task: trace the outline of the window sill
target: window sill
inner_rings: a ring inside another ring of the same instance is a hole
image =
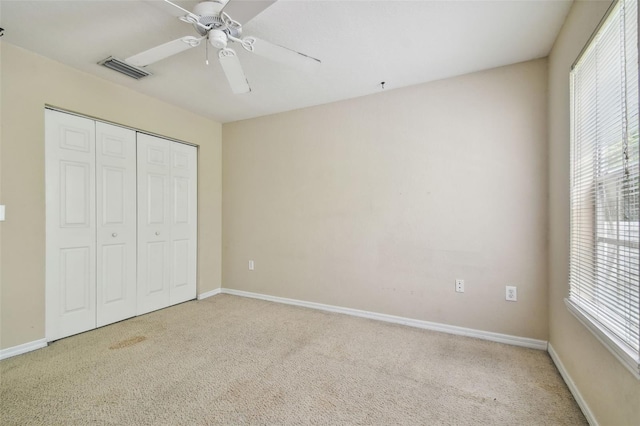
[[[566,297],[565,303],[572,314],[609,350],[634,376],[636,379],[640,380],[640,360],[637,355],[618,342],[617,338],[599,325],[578,305]]]

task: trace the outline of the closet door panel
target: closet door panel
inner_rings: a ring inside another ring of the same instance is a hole
[[[50,341],[85,331],[96,327],[95,288],[96,284],[95,239],[96,226],[95,215],[95,124],[92,120],[45,109],[45,136],[46,222],[46,338]]]
[[[139,133],[137,137],[138,159],[138,289],[137,294],[138,302],[137,313],[141,314],[166,307],[170,305],[171,260],[171,225],[170,214],[171,192],[171,168],[170,163],[171,141]]]
[[[92,311],[91,291],[87,284],[92,281],[91,272],[92,267],[91,248],[87,246],[82,247],[66,248],[60,249],[60,270],[59,279],[61,302],[61,313],[63,317],[73,315],[78,312],[83,313]]]
[[[99,298],[101,302],[103,312],[100,314],[105,315],[104,310],[119,302],[125,301],[129,295],[130,291],[127,285],[127,270],[130,265],[127,264],[127,248],[125,244],[106,244],[101,247],[101,252],[102,256],[98,260],[102,273],[98,278],[102,285],[100,288],[102,293]],[[98,321],[98,326],[110,323],[103,319]],[[126,315],[125,318],[133,315]]]
[[[188,145],[177,143],[172,143],[171,157],[172,209],[172,260],[171,305],[196,298],[197,227],[197,148]]]
[[[96,122],[97,228],[97,327],[135,316],[137,299],[137,289],[136,211],[136,136],[134,131],[105,123]]]

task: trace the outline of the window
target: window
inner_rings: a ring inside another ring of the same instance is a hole
[[[636,0],[618,0],[612,7],[600,26],[573,66],[571,74],[571,187],[569,299],[565,300],[572,313],[599,338],[636,377],[640,379],[639,330],[640,305],[639,300],[640,278],[640,167],[638,112],[638,16]]]

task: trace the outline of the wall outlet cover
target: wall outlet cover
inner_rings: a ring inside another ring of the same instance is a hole
[[[506,290],[505,299],[508,301],[517,301],[517,287],[513,286],[506,286]]]

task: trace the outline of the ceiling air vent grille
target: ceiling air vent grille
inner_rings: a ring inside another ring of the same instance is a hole
[[[128,64],[123,61],[113,57],[109,57],[97,63],[98,64],[119,72],[135,79],[140,79],[147,76],[151,75],[151,73],[147,71],[137,67]]]

